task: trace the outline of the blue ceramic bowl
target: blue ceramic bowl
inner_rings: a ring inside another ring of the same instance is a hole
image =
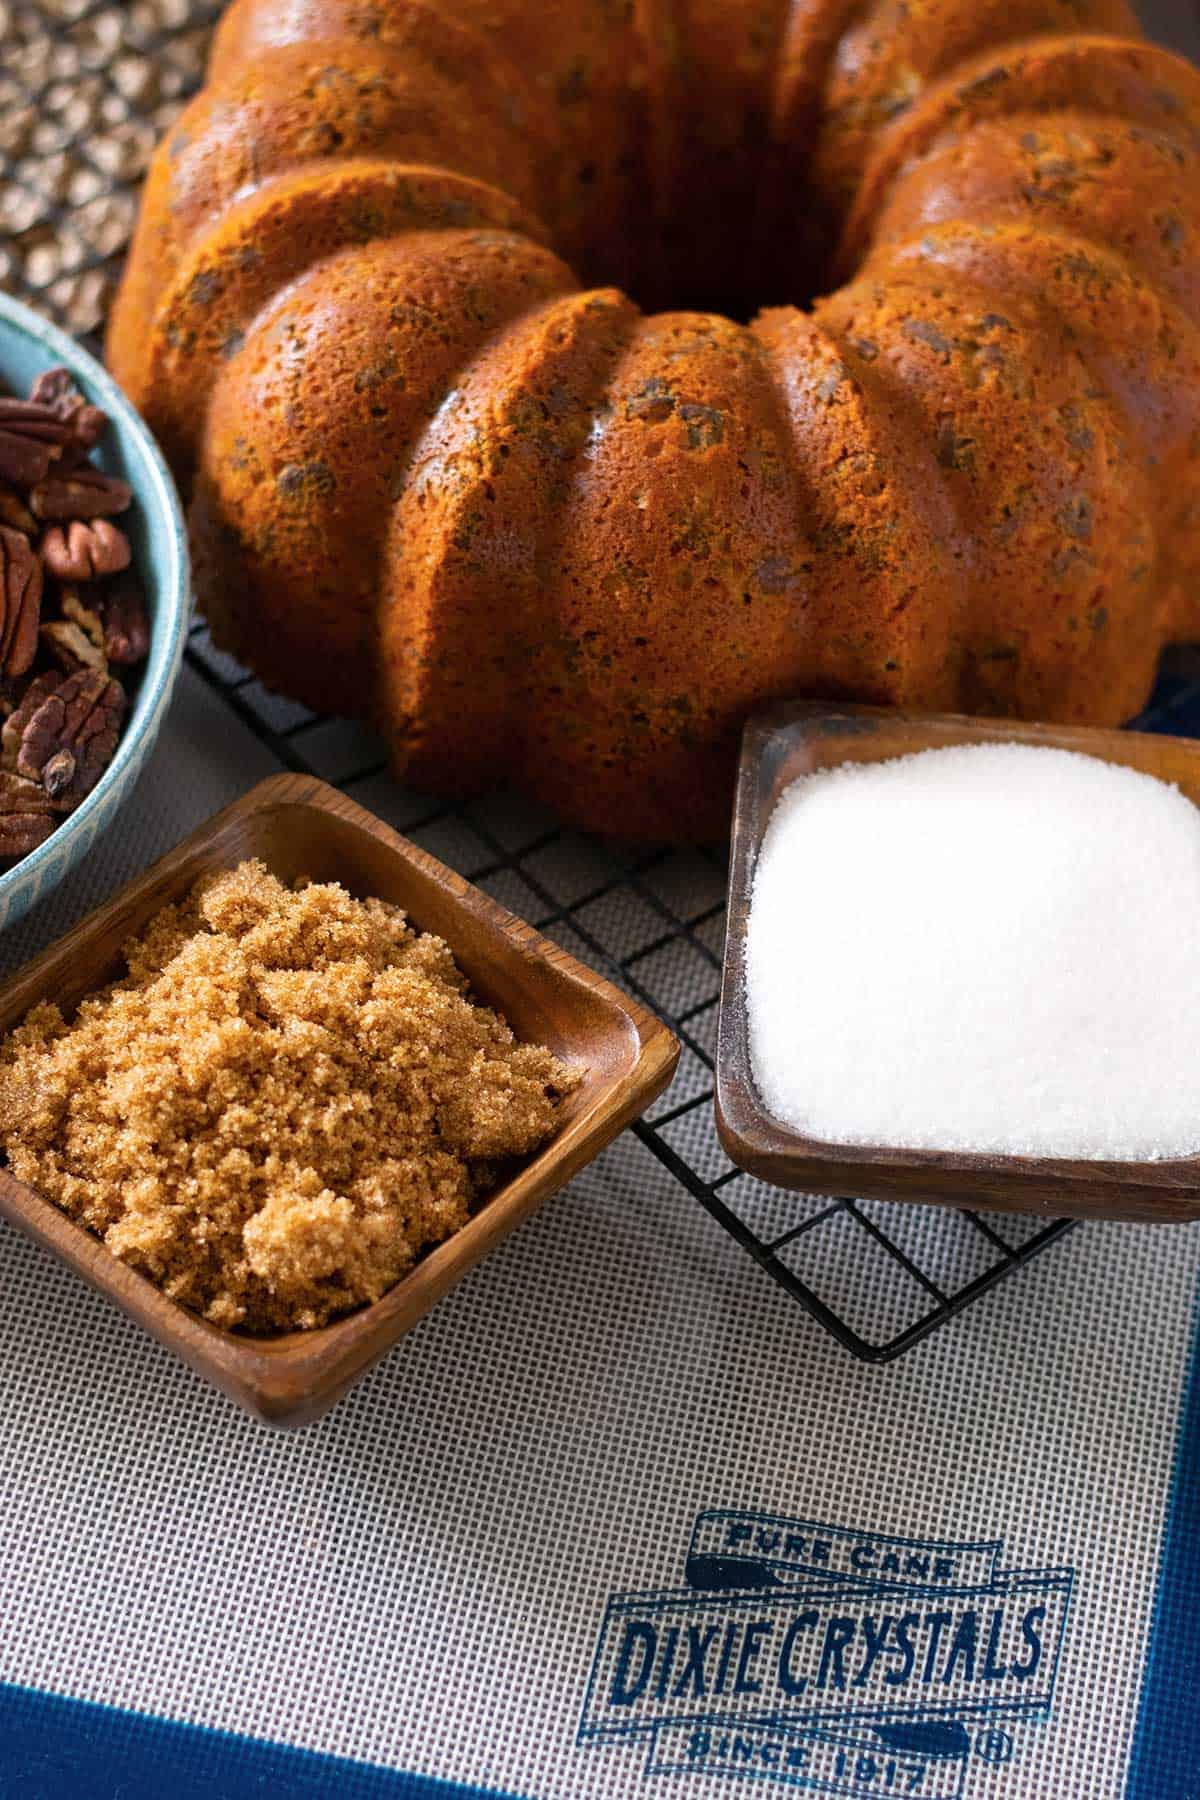
[[[132,485],[135,503],[119,522],[132,541],[135,569],[145,588],[151,629],[150,655],[131,696],[131,708],[114,759],[94,790],[45,843],[0,876],[0,930],[15,921],[42,900],[87,853],[132,791],[157,738],[179,671],[190,615],[190,587],[185,530],[177,493],[157,447],[138,415],[102,367],[70,338],[25,306],[0,292],[0,389],[23,396],[40,370],[59,365],[68,367],[88,399],[105,410],[111,422],[97,454],[100,464]]]

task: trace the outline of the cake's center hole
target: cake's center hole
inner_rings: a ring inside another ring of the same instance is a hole
[[[808,307],[817,295],[827,290],[830,255],[829,231],[814,216],[798,190],[795,216],[783,229],[769,225],[751,195],[742,206],[722,210],[716,200],[710,208],[667,219],[638,248],[631,267],[619,272],[601,255],[585,277],[590,282],[622,286],[645,312],[690,311],[719,314],[746,325],[764,308],[787,305]]]

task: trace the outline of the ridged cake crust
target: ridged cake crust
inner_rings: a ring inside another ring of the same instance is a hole
[[[1200,627],[1200,78],[1190,65],[1142,42],[1124,0],[235,0],[220,27],[208,82],[157,154],[110,333],[109,362],[156,429],[190,491],[198,589],[216,637],[269,683],[317,707],[370,715],[384,725],[400,772],[417,784],[463,793],[508,777],[591,829],[672,840],[719,837],[725,830],[737,733],[748,710],[777,695],[827,696],[1105,724],[1131,717],[1145,700],[1161,645]],[[745,314],[667,309],[680,296]]]

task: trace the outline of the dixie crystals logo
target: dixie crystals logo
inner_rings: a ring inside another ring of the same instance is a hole
[[[646,1775],[695,1772],[755,1777],[866,1800],[897,1793],[946,1800],[961,1795],[972,1756],[1000,1764],[1013,1756],[1012,1724],[1049,1717],[1073,1582],[1072,1568],[1002,1569],[1000,1542],[940,1542],[895,1538],[808,1521],[732,1511],[705,1511],[695,1521],[682,1588],[611,1596],[603,1619],[578,1735],[580,1742],[646,1740]]]

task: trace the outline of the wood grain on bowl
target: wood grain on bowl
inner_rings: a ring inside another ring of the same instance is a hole
[[[565,1184],[661,1092],[673,1074],[679,1051],[675,1038],[652,1014],[342,794],[311,777],[282,774],[263,783],[205,825],[35,960],[0,991],[0,1031],[8,1032],[38,999],[50,998],[67,1011],[122,971],[121,948],[166,902],[182,898],[200,875],[255,857],[281,878],[338,881],[358,897],[377,896],[402,906],[417,927],[445,938],[478,999],[500,1010],[519,1039],[538,1042],[585,1071],[581,1085],[566,1103],[557,1135],[486,1198],[463,1228],[429,1252],[379,1301],[319,1329],[259,1338],[220,1330],[180,1307],[56,1207],[0,1168],[0,1213],[50,1250],[249,1412],[275,1425],[301,1425],[320,1415],[510,1230]]]
[[[877,762],[929,749],[980,743],[1011,743],[1067,749],[1127,766],[1173,784],[1200,805],[1200,742],[1154,734],[981,720],[958,716],[919,716],[886,709],[799,702],[771,707],[754,717],[744,733],[734,818],[726,945],[718,1039],[715,1115],[722,1145],[735,1163],[780,1188],[872,1199],[898,1199],[1040,1214],[1178,1222],[1200,1217],[1200,1157],[1146,1162],[1097,1161],[833,1144],[806,1137],[769,1115],[758,1094],[751,1069],[745,954],[755,862],[766,826],[782,793],[795,779],[843,764]],[[813,880],[838,880],[837,869],[813,870]]]

